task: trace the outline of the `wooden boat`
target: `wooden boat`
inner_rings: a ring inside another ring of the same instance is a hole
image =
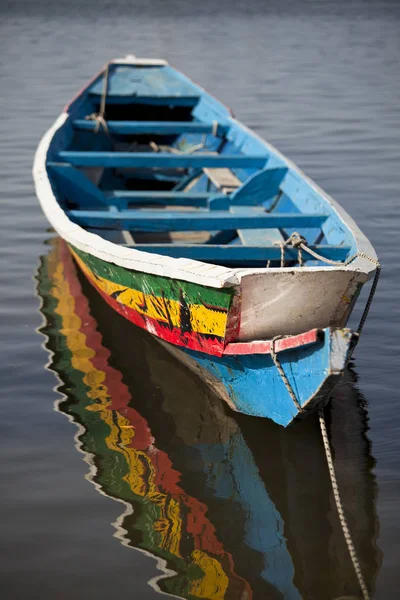
[[[363,284],[377,273],[377,258],[371,245],[344,210],[312,182],[295,165],[235,119],[227,108],[163,60],[127,58],[111,61],[66,108],[41,141],[34,161],[34,178],[39,201],[52,226],[67,243],[75,259],[91,283],[116,311],[161,340],[237,411],[270,418],[285,427],[324,402],[341,375],[357,337],[345,327]]]
[[[160,576],[150,582],[156,588],[179,597],[239,600],[255,598],[327,598],[358,597],[358,587],[333,506],[327,469],[316,420],[312,417],[289,433],[271,422],[234,414],[149,336],[111,312],[77,270],[64,242],[54,239],[49,253],[42,258],[38,279],[47,349],[51,354],[49,367],[57,374],[61,396],[55,406],[80,428],[75,442],[90,470],[87,477],[98,491],[126,506],[114,524],[117,538],[127,547],[133,547],[159,558]],[[377,489],[372,471],[374,463],[366,433],[367,423],[366,407],[355,386],[355,372],[346,368],[344,380],[335,388],[329,422],[337,472],[345,504],[352,517],[353,530],[371,594],[380,568],[381,553],[377,545],[379,528],[376,511]],[[127,351],[124,341],[136,351]]]

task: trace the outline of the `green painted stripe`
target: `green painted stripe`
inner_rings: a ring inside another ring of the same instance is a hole
[[[188,304],[208,304],[225,309],[229,309],[232,297],[234,292],[232,287],[220,290],[188,282],[126,269],[123,267],[104,261],[73,246],[70,247],[77,253],[94,274],[113,282],[142,292],[146,294],[150,294],[179,302],[182,291]]]

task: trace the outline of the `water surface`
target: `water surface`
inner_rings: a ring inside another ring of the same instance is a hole
[[[30,167],[39,138],[72,96],[109,58],[129,53],[164,57],[233,108],[238,117],[294,160],[345,207],[374,244],[383,264],[382,281],[352,367],[335,395],[330,421],[337,467],[350,524],[374,598],[397,598],[399,582],[399,450],[397,354],[399,349],[399,275],[396,258],[399,219],[400,155],[399,103],[400,14],[398,2],[251,2],[247,3],[103,1],[58,3],[41,1],[0,4],[0,112],[1,334],[1,539],[0,585],[5,598],[146,598],[160,597],[158,589],[187,597],[244,599],[251,589],[254,598],[300,598],[322,600],[358,592],[337,522],[316,423],[312,419],[287,433],[264,421],[234,415],[153,342],[118,319],[75,277],[91,328],[80,351],[100,359],[94,371],[105,372],[124,389],[102,388],[102,381],[85,382],[85,365],[76,362],[63,332],[61,299],[53,294],[65,274],[47,269],[56,247],[45,243],[52,235],[35,199]],[[98,404],[101,390],[111,399],[111,409],[87,410],[91,403]],[[136,447],[129,435],[141,428],[149,435]],[[165,461],[149,476],[155,455]],[[121,410],[136,410],[133,423]]]

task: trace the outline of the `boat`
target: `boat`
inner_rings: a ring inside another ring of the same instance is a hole
[[[193,370],[236,411],[271,419],[286,427],[325,404],[345,369],[365,321],[381,269],[373,247],[346,212],[282,154],[235,119],[230,110],[164,60],[127,57],[109,62],[65,109],[40,142],[35,156],[33,172],[38,199],[50,224],[66,242],[79,267],[108,304],[134,324],[148,331]],[[357,332],[345,327],[364,284],[373,278],[371,293]]]
[[[106,305],[77,269],[65,243],[57,237],[50,242],[50,252],[43,255],[37,278],[44,322],[41,329],[50,358],[48,366],[58,377],[56,410],[77,426],[76,446],[89,470],[87,478],[101,494],[120,502],[121,514],[113,524],[116,538],[124,545],[156,557],[160,574],[148,583],[158,590],[178,597],[240,600],[262,598],[318,598],[359,597],[358,586],[335,513],[317,421],[314,415],[289,432],[272,422],[235,413],[164,348],[142,330],[130,324]],[[376,507],[378,491],[373,473],[374,461],[366,433],[368,425],[367,404],[358,391],[355,371],[348,367],[335,391],[329,411],[329,431],[335,454],[335,465],[345,504],[352,517],[352,527],[371,594],[381,566],[382,555],[377,544],[379,529]],[[127,352],[123,340],[128,340],[136,352]]]

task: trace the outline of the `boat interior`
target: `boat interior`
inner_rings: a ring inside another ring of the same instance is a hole
[[[52,187],[59,204],[74,223],[114,243],[144,251],[177,258],[181,257],[232,267],[251,267],[328,266],[324,259],[343,263],[356,249],[355,237],[319,189],[271,147],[235,119],[227,108],[182,74],[166,64],[141,65],[110,63],[67,108],[68,119],[55,133],[47,155],[47,170]],[[322,258],[304,252],[302,257],[289,240],[295,231],[303,237],[307,246]]]

